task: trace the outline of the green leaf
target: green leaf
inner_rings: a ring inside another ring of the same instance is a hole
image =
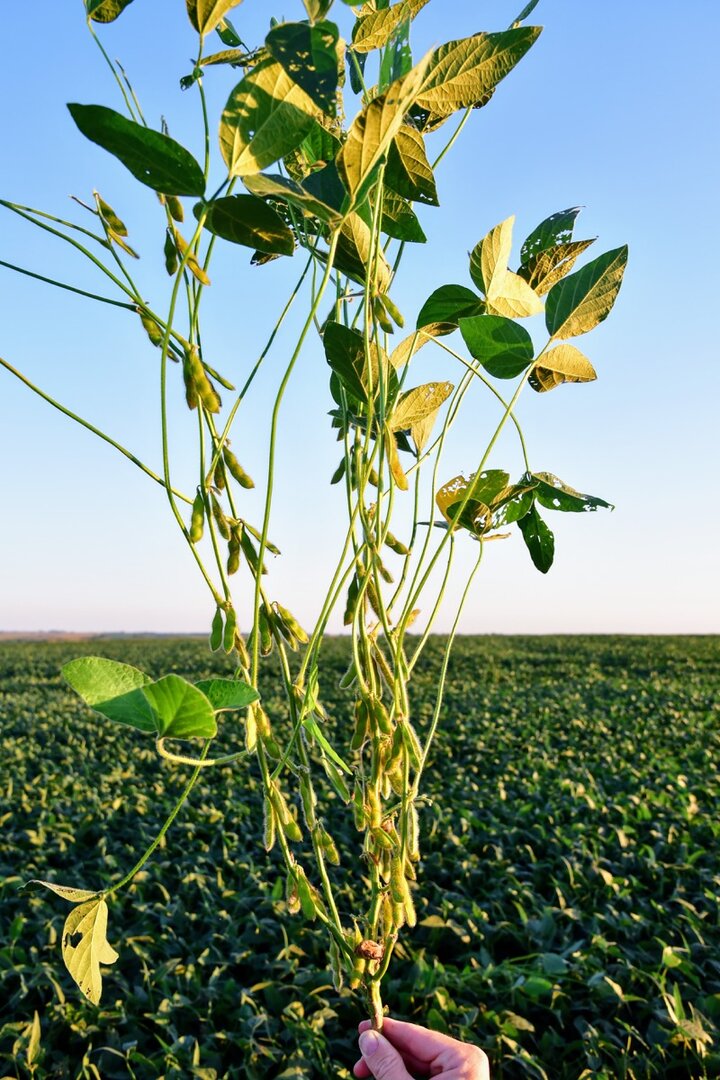
[[[213,738],[217,733],[217,727],[211,703],[202,691],[178,675],[170,674],[144,687],[142,691],[154,713],[155,719],[155,728],[159,737],[182,739],[193,738]]]
[[[214,711],[225,711],[244,708],[260,699],[260,695],[256,689],[248,684],[239,680],[231,679],[210,679],[198,681],[195,685],[208,699]]]
[[[458,110],[480,103],[513,68],[531,47],[541,32],[541,27],[522,27],[496,33],[481,33],[468,38],[452,41],[434,51],[426,78],[416,100],[418,106],[438,117],[446,117]]]
[[[338,377],[346,390],[357,402],[364,402],[368,399],[363,377],[365,367],[364,340],[362,334],[335,321],[329,321],[326,325],[323,334],[323,343],[327,361],[333,371]]]
[[[500,493],[505,491],[508,485],[509,474],[502,470],[484,470],[479,474],[471,474],[468,480],[461,474],[455,477],[440,488],[436,495],[436,504],[448,522],[452,522],[460,515],[459,524],[477,536],[492,525],[492,520],[490,506]]]
[[[102,23],[108,23],[114,21],[133,0],[86,0],[85,6],[88,18],[94,21]]]
[[[205,189],[203,171],[193,156],[182,146],[170,137],[129,120],[113,110],[102,106],[70,103],[67,108],[81,133],[116,157],[138,180],[154,190],[167,195],[185,195],[202,196]]]
[[[406,0],[392,6],[364,15],[357,19],[353,31],[353,48],[360,53],[366,53],[386,45],[399,29],[403,23],[413,18],[429,0]]]
[[[222,22],[229,11],[240,4],[243,0],[186,0],[187,12],[194,29],[204,36],[208,34]]]
[[[304,5],[309,18],[313,23],[323,19],[332,5],[333,0],[303,0]]]
[[[513,378],[522,373],[533,360],[533,343],[526,330],[511,320],[500,316],[490,315],[481,315],[469,318],[461,318],[459,324],[462,335],[473,357],[478,360],[488,373],[498,378]]]
[[[470,257],[470,274],[473,281],[487,296],[488,313],[514,318],[531,316],[542,311],[542,302],[525,280],[507,269],[512,245],[514,214],[493,228],[474,249]]]
[[[407,242],[425,243],[427,239],[418,219],[409,203],[404,199],[390,191],[386,189],[383,199],[381,229],[387,236]]]
[[[229,18],[224,18],[218,24],[216,28],[216,32],[223,43],[230,48],[235,48],[242,47],[243,43],[236,31],[234,26]]]
[[[416,98],[424,79],[430,57],[426,57],[403,78],[396,81],[384,93],[367,105],[354,121],[348,133],[347,139],[338,158],[338,167],[346,187],[354,201],[361,202],[367,183],[373,179],[374,171],[386,153],[390,144],[401,129],[405,116]]]
[[[627,245],[608,252],[589,263],[578,271],[554,285],[548,295],[546,305],[546,325],[552,337],[561,339],[575,336],[588,332],[605,319],[612,308],[620,288],[628,256]]]
[[[138,669],[125,664],[99,657],[83,657],[70,662],[63,666],[62,673],[67,682],[94,711],[116,722],[127,724],[140,730],[151,732],[156,729],[153,714],[141,690],[151,682],[150,678]]]
[[[62,898],[72,903],[77,903],[86,901],[95,896],[97,892],[60,885],[47,881],[39,879],[31,879],[25,885],[37,884],[49,889]]]
[[[264,200],[253,195],[240,194],[219,198],[208,204],[197,204],[194,210],[196,217],[208,206],[209,212],[205,220],[205,226],[211,233],[231,242],[274,254],[292,255],[295,245],[293,233],[276,212]]]
[[[236,67],[240,66],[244,66],[248,55],[245,50],[237,48],[230,48],[202,57],[200,61],[200,66],[205,67],[223,65],[228,65]]]
[[[593,238],[588,240],[574,241],[549,248],[532,257],[518,269],[518,275],[525,279],[538,295],[543,295],[548,292],[553,285],[567,275],[572,269],[579,255],[595,242]]]
[[[222,115],[220,127],[220,147],[231,176],[245,176],[259,172],[297,148],[312,128],[318,110],[313,101],[275,60],[262,61],[250,71],[231,93]]]
[[[314,102],[326,113],[334,114],[336,110],[336,96],[340,66],[342,61],[338,27],[332,22],[321,22],[311,26],[306,22],[280,23],[272,29],[266,38],[265,44],[271,54],[295,83],[299,85]]]
[[[317,217],[334,228],[341,220],[341,215],[335,207],[324,202],[309,190],[304,183],[298,183],[279,174],[257,174],[243,178],[243,182],[247,188],[257,196],[280,198],[305,213]],[[320,176],[328,170],[323,168],[307,179],[309,180]]]
[[[564,512],[591,512],[601,508],[614,509],[611,504],[600,498],[584,494],[577,491],[552,474],[545,472],[528,474],[524,479],[530,482],[535,481],[534,492],[536,501],[546,508]]]
[[[378,92],[383,93],[391,83],[409,73],[412,68],[412,52],[410,44],[410,19],[406,18],[399,26],[386,45],[381,56],[378,84]]]
[[[452,392],[454,385],[449,382],[432,382],[411,389],[400,395],[390,420],[389,425],[392,431],[407,430],[424,419],[436,413]]]
[[[539,0],[530,0],[515,18],[511,24],[511,29],[520,26],[525,19],[529,16],[539,3]]]
[[[403,124],[389,145],[384,177],[386,186],[402,197],[429,205],[439,206],[437,190],[431,166],[427,158],[423,136],[419,131],[407,124]]]
[[[423,305],[417,319],[417,325],[418,329],[436,324],[447,324],[449,332],[458,326],[461,318],[482,314],[485,310],[485,304],[476,293],[462,285],[449,284],[440,287],[433,292]]]
[[[542,573],[547,573],[552,565],[554,557],[554,535],[540,516],[534,505],[529,512],[517,522],[525,543],[535,567]]]
[[[350,213],[342,222],[336,250],[335,263],[336,268],[361,284],[365,283],[372,252],[372,230],[358,213]],[[391,274],[389,266],[381,251],[379,251],[375,271],[375,282],[378,292],[383,293],[389,290]]]
[[[62,932],[62,956],[68,971],[84,995],[95,1005],[99,1004],[102,988],[100,964],[113,964],[118,958],[118,953],[110,946],[106,936],[108,911],[105,899],[101,898],[76,906],[68,916]]]
[[[542,360],[534,367],[529,377],[530,386],[538,392],[546,392],[564,383],[582,383],[595,380],[597,376],[593,366],[580,350],[571,345],[561,344],[551,349],[542,356]]]
[[[562,244],[566,244],[572,240],[574,225],[576,219],[583,207],[574,207],[552,214],[541,222],[528,236],[521,247],[521,262],[524,266],[534,257],[544,251]]]

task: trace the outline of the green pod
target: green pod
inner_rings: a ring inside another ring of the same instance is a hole
[[[404,903],[407,889],[402,858],[398,855],[392,856],[390,867],[390,891],[392,899],[397,903]]]
[[[240,665],[245,669],[250,668],[250,658],[245,641],[240,632],[236,630],[234,641],[234,649],[237,654]]]
[[[225,652],[229,654],[233,648],[237,622],[236,612],[231,606],[227,612],[223,638],[223,648]]]
[[[243,528],[240,537],[241,548],[250,567],[256,575],[260,568],[258,553],[249,537],[245,523],[243,523]],[[263,574],[268,573],[264,563],[261,570]]]
[[[259,610],[258,615],[258,627],[260,643],[260,652],[263,657],[267,656],[271,654],[274,643],[270,621],[263,604]]]
[[[336,845],[333,839],[324,827],[325,826],[319,825],[319,839],[320,845],[328,861],[333,865],[340,865],[340,856]]]
[[[380,574],[384,581],[390,584],[394,583],[394,578],[390,571],[386,568],[382,562],[378,562],[378,570]]]
[[[266,852],[270,852],[275,844],[276,834],[276,818],[273,806],[269,798],[265,796],[263,804],[264,810],[264,824],[263,841]]]
[[[395,932],[396,928],[394,913],[394,906],[387,893],[383,893],[380,912],[382,935],[385,939]]]
[[[405,905],[402,903],[393,902],[392,906],[393,916],[393,922],[398,930],[405,924],[406,918],[406,914]]]
[[[165,203],[171,216],[175,222],[182,223],[184,220],[184,207],[176,195],[165,196]]]
[[[366,590],[366,594],[371,607],[373,611],[380,621],[382,618],[382,607],[380,601],[379,595],[371,578],[367,578]]]
[[[140,319],[143,327],[146,332],[151,343],[156,347],[161,347],[164,339],[164,334],[157,322],[139,308]]]
[[[349,981],[349,987],[352,989],[358,989],[363,982],[367,971],[368,962],[365,958],[356,956],[353,966],[352,972]]]
[[[192,366],[188,359],[188,353],[185,352],[182,367],[186,401],[188,408],[192,410],[197,408],[199,398],[193,374]]]
[[[376,488],[380,487],[379,486],[379,478],[377,472],[374,468],[371,468],[367,476],[368,483]]]
[[[185,259],[185,266],[195,277],[202,285],[211,285],[210,280],[203,268],[199,264],[195,255],[189,248],[189,246],[177,229],[172,230],[176,248],[181,257]]]
[[[356,750],[360,749],[366,740],[368,732],[368,710],[365,702],[361,700],[356,703],[355,712],[355,726],[351,744],[351,749]]]
[[[223,638],[223,616],[221,608],[218,607],[213,618],[210,636],[210,649],[214,652],[219,650],[222,644]]]
[[[254,482],[250,476],[244,470],[236,457],[226,445],[222,450],[223,459],[227,469],[240,486],[246,489],[251,489],[255,487]]]
[[[329,945],[329,955],[331,967],[333,986],[338,995],[342,990],[344,985],[344,967],[342,957],[339,946],[332,936]]]
[[[274,607],[281,620],[283,621],[290,632],[297,640],[303,644],[307,644],[309,640],[309,636],[289,610],[284,607],[275,601]]]
[[[398,725],[401,729],[404,742],[410,760],[414,767],[418,768],[422,758],[422,749],[417,735],[413,727],[409,721],[404,720]]]
[[[174,276],[178,270],[179,262],[177,248],[170,230],[167,230],[164,245],[164,253],[165,267],[167,272],[170,276]]]
[[[343,458],[332,476],[330,482],[332,486],[340,482],[345,475],[346,467],[346,463],[345,458]]]
[[[393,732],[393,725],[386,707],[380,699],[376,698],[372,698],[369,703],[369,707],[371,711],[372,719],[376,728],[384,735],[391,735]]]
[[[257,724],[253,708],[248,708],[245,719],[245,746],[248,753],[254,752],[257,745]],[[268,802],[267,797],[264,801]]]
[[[300,788],[301,802],[304,818],[308,829],[312,829],[315,819],[315,812],[317,801],[313,787],[307,774],[303,774],[300,779]]]
[[[245,530],[259,542],[260,542],[263,535],[248,522],[244,520],[243,525]],[[266,539],[265,547],[267,551],[274,555],[281,555],[280,549],[279,549],[268,539]]]
[[[400,541],[391,533],[387,531],[384,541],[385,545],[391,549],[395,553],[399,555],[406,556],[410,555],[410,549]]]
[[[223,539],[229,541],[231,537],[231,532],[230,525],[215,495],[211,492],[210,500],[212,515],[218,530]]]
[[[122,237],[128,237],[128,231],[126,226],[109,204],[104,201],[97,191],[94,195],[99,215],[111,231]]]
[[[349,625],[353,622],[356,612],[359,600],[360,587],[357,575],[354,575],[350,583],[348,590],[346,604],[343,621],[345,625]]]
[[[404,317],[387,293],[380,293],[377,299],[384,307],[390,317],[400,329],[404,328],[405,322]]]
[[[239,527],[231,527],[231,535],[228,544],[227,572],[230,576],[234,574],[239,570],[240,556],[240,550]]]
[[[289,913],[292,914],[297,914],[301,908],[296,881],[294,876],[289,870],[286,879],[286,888],[285,895]]]
[[[350,688],[357,681],[357,672],[354,660],[352,660],[347,670],[338,683],[339,688],[344,689]]]
[[[354,787],[352,802],[353,816],[355,826],[358,831],[364,831],[367,823],[367,817],[365,809],[363,794],[363,789],[361,781],[356,779]]]
[[[290,842],[301,842],[303,837],[302,830],[297,822],[294,818],[290,817],[290,819],[282,825],[283,831]]]
[[[391,837],[383,828],[376,828],[371,830],[371,835],[374,843],[377,848],[384,851],[390,851],[395,850],[396,846]]]
[[[403,903],[406,924],[411,928],[415,927],[417,923],[417,918],[415,906],[409,886],[406,880],[405,881],[405,895]]]
[[[369,787],[367,791],[367,800],[368,804],[371,828],[375,829],[380,828],[382,821],[382,810],[380,800],[377,792],[374,787]]]
[[[303,913],[306,918],[311,921],[315,920],[317,912],[316,903],[313,895],[313,891],[302,867],[296,867],[298,897]]]
[[[383,331],[389,334],[394,333],[394,326],[385,309],[379,297],[376,297],[373,302],[373,312],[375,319]]]
[[[196,544],[202,539],[204,528],[205,507],[203,493],[198,491],[193,502],[189,537],[191,543]]]

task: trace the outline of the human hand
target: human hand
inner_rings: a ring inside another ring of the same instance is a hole
[[[355,1076],[361,1080],[371,1077],[381,1080],[412,1080],[413,1076],[453,1080],[490,1080],[488,1057],[481,1049],[419,1026],[385,1017],[381,1033],[372,1030],[370,1021],[363,1021],[359,1026],[359,1041],[362,1057],[354,1067]]]

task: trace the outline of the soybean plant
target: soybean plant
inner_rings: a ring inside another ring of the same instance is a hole
[[[493,226],[471,251],[465,284],[445,284],[425,299],[409,332],[391,294],[410,245],[426,241],[417,208],[430,215],[439,202],[436,168],[541,32],[525,23],[538,0],[529,3],[508,28],[450,41],[414,62],[409,35],[427,0],[334,5],[351,31],[347,42],[328,14],[333,0],[304,0],[305,19],[272,22],[264,41],[250,48],[228,14],[241,0],[186,0],[198,52],[181,85],[200,100],[202,162],[161,128],[149,127],[134,89],[102,44],[102,26],[121,16],[133,0],[85,0],[87,26],[119,90],[121,107],[71,103],[68,112],[82,135],[116,158],[157,201],[158,231],[142,243],[163,250],[170,296],[149,302],[134,277],[135,251],[122,218],[97,191],[84,203],[83,225],[5,198],[1,206],[83,254],[93,265],[110,297],[15,265],[10,268],[95,302],[123,308],[145,336],[157,362],[162,466],[156,471],[100,429],[32,384],[5,359],[0,364],[70,418],[113,446],[161,488],[213,607],[210,647],[228,654],[231,677],[191,683],[174,673],[155,680],[133,667],[97,657],[75,659],[63,669],[68,682],[95,713],[153,738],[158,755],[191,775],[158,837],[119,882],[96,891],[41,882],[72,905],[62,936],[63,960],[85,997],[100,1001],[102,968],[119,958],[107,938],[108,900],[132,881],[164,836],[203,770],[222,764],[259,770],[264,792],[264,846],[279,849],[287,873],[287,906],[327,931],[333,976],[362,992],[377,1027],[382,1024],[381,986],[401,929],[414,926],[423,829],[422,781],[440,722],[449,657],[463,608],[488,542],[505,539],[515,525],[536,567],[545,574],[553,563],[554,541],[543,512],[585,512],[609,505],[534,467],[514,408],[527,385],[538,394],[596,378],[592,364],[571,341],[606,319],[621,285],[628,250],[614,249],[575,269],[592,240],[573,238],[577,207],[549,215],[525,240],[511,271],[513,217]],[[309,344],[326,359],[340,458],[331,483],[340,485],[347,516],[342,543],[324,584],[318,619],[308,632],[273,592],[266,572],[271,536],[279,421],[284,394]],[[300,257],[302,270],[257,359],[244,370],[221,373],[204,344],[204,305],[217,244],[253,251],[247,291],[263,288],[263,266],[274,259]],[[304,304],[297,341],[280,376],[268,423],[268,448],[261,519],[250,521],[243,500],[254,482],[243,466],[241,418],[252,405],[254,383],[290,310]],[[453,557],[458,543],[474,545],[477,555],[447,637],[432,717],[422,726],[414,715],[412,681],[453,573]],[[470,389],[489,393],[499,410],[481,452],[467,463],[468,475],[442,477],[442,453]],[[323,702],[328,678],[321,650],[331,617],[339,607],[349,632],[353,657],[342,682],[352,703],[347,717],[329,715]],[[168,396],[181,380],[191,422],[181,437],[196,448],[196,487],[188,493],[173,484]],[[361,855],[344,866],[317,793],[327,785],[333,806],[353,815]],[[283,683],[290,727],[281,727],[260,700],[261,674],[272,652]],[[204,85],[229,69],[241,71],[220,118],[216,147]],[[515,477],[489,460],[506,425],[516,431],[525,468]],[[342,916],[336,899],[345,874],[360,873],[368,888],[366,912]],[[442,379],[414,385],[413,360],[428,347],[440,353]],[[243,751],[218,756],[211,749],[220,724],[243,729]],[[547,339],[538,351],[522,320],[544,313]],[[431,163],[425,136],[447,126],[452,131]],[[242,607],[231,587],[235,578],[247,583]]]

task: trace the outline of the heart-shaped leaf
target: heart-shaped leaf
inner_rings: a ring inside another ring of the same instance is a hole
[[[208,699],[213,709],[217,712],[244,708],[258,700],[261,696],[255,688],[239,680],[227,679],[209,679],[199,681],[195,685]]]
[[[212,738],[217,734],[217,726],[211,703],[202,691],[178,675],[170,674],[144,687],[142,692],[146,698],[154,714],[156,730],[159,736],[166,738],[186,739],[195,737]]]
[[[292,232],[273,208],[262,199],[251,195],[237,194],[216,199],[207,204],[198,204],[195,208],[196,217],[207,206],[208,212],[204,225],[210,232],[230,242],[246,246],[271,254],[292,255],[294,250],[294,238]]]
[[[498,378],[513,378],[523,372],[532,361],[534,352],[532,340],[526,330],[508,318],[492,315],[482,315],[474,317],[460,319],[459,323],[462,335],[473,357],[478,360],[488,373]]]
[[[155,730],[155,722],[152,710],[142,692],[142,688],[152,682],[148,676],[132,666],[99,657],[84,657],[70,662],[62,667],[62,673],[67,682],[94,711],[116,722],[124,723],[144,731],[151,732]]]

